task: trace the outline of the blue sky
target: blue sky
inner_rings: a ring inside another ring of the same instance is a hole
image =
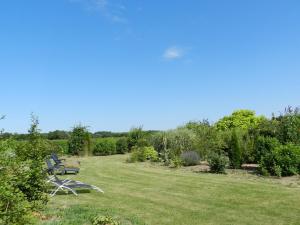
[[[102,130],[125,131],[134,126],[143,125],[145,129],[166,129],[173,128],[190,120],[196,120],[204,118],[214,121],[236,109],[247,108],[267,116],[282,110],[288,105],[299,106],[300,92],[300,4],[299,0],[254,0],[250,1],[230,0],[174,0],[170,1],[126,0],[2,0],[0,10],[0,73],[1,101],[0,114],[5,114],[6,118],[0,124],[6,131],[25,132],[29,125],[31,111],[38,116],[43,131],[59,129],[69,130],[74,124],[81,123],[89,126],[92,131]]]

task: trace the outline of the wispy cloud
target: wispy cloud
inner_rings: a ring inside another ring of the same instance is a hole
[[[185,53],[185,50],[182,48],[174,46],[167,48],[164,52],[163,54],[163,58],[167,60],[174,60],[179,59],[183,57]]]
[[[126,17],[126,9],[125,5],[120,2],[116,2],[111,0],[69,0],[69,2],[75,3],[79,3],[84,4],[87,9],[90,10],[99,12],[102,16],[111,22],[116,23],[128,23],[128,19]]]

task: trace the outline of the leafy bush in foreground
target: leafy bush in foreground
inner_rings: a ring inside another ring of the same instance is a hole
[[[17,186],[15,182],[23,178],[19,176],[19,172],[24,168],[18,165],[17,159],[9,149],[7,143],[1,143],[0,150],[0,162],[1,166],[0,171],[0,224],[12,225],[13,224],[32,224],[31,211],[31,207],[30,203],[26,197],[22,192]],[[6,145],[4,148],[4,144]]]
[[[211,173],[225,173],[225,169],[227,164],[228,164],[229,160],[227,156],[223,153],[220,153],[212,152],[209,157],[208,161]]]
[[[116,141],[113,139],[100,139],[96,145],[95,146],[93,150],[93,154],[99,156],[111,155],[116,154]]]
[[[187,152],[183,152],[180,156],[181,159],[184,166],[193,166],[199,164],[200,158],[197,152],[193,151],[185,151]]]
[[[49,144],[42,138],[37,127],[39,122],[33,116],[31,127],[29,131],[29,138],[27,142],[17,142],[10,140],[0,141],[0,216],[0,224],[4,224],[8,225],[13,224],[31,224],[31,214],[33,210],[36,211],[41,209],[46,204],[48,199],[46,192],[47,190],[46,175],[43,168],[45,157],[48,153]]]

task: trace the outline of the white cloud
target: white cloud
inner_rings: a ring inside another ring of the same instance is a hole
[[[87,9],[96,11],[100,12],[101,15],[111,22],[116,23],[127,23],[128,21],[125,15],[126,9],[125,5],[121,3],[114,3],[110,0],[69,0],[70,2],[75,3],[80,3],[85,5]]]
[[[185,52],[184,49],[174,46],[173,47],[169,47],[168,50],[167,48],[163,54],[163,58],[167,60],[173,60],[178,59],[183,57]]]

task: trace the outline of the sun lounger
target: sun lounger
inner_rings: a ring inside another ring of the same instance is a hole
[[[78,181],[66,179],[65,180],[61,180],[56,176],[54,175],[50,177],[48,181],[49,182],[55,187],[51,193],[50,194],[51,197],[53,197],[57,192],[61,190],[63,191],[65,190],[70,191],[75,195],[77,196],[78,195],[75,189],[84,189],[95,190],[99,192],[104,193],[104,191],[97,187],[93,185],[91,185]]]

